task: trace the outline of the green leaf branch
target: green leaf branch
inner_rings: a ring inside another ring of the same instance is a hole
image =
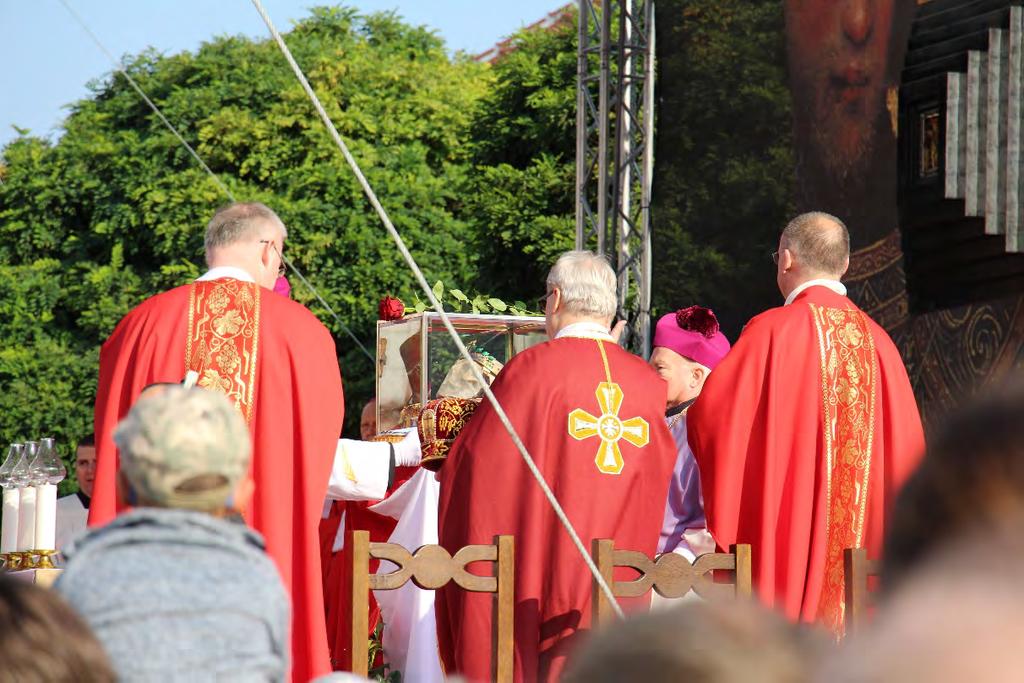
[[[446,312],[481,314],[504,314],[516,316],[540,316],[544,314],[529,310],[528,306],[523,301],[508,303],[498,298],[484,294],[467,295],[463,290],[456,288],[447,289],[442,280],[437,280],[432,288],[432,292],[439,301]],[[416,296],[411,306],[406,306],[405,314],[421,313],[429,309],[430,305]]]

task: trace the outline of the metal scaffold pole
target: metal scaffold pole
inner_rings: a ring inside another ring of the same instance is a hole
[[[650,201],[653,168],[654,84],[654,0],[579,0],[577,108],[576,249],[593,249],[609,258],[618,277],[618,315],[628,322],[622,343],[647,358],[650,352],[650,282],[651,278]]]

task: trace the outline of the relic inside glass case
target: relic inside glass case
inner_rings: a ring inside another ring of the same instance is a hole
[[[405,316],[402,320],[378,321],[377,338],[376,406],[378,433],[400,426],[413,426],[423,404],[432,399],[448,396],[466,399],[479,398],[483,392],[468,363],[461,355],[437,312],[428,312]],[[492,381],[511,357],[529,347],[547,340],[544,317],[448,313],[450,320],[487,380]]]

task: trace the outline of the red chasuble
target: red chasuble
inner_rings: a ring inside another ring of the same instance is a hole
[[[589,552],[592,538],[613,538],[617,547],[655,555],[676,448],[663,418],[667,386],[645,362],[611,343],[582,338],[561,338],[529,349],[513,357],[493,383],[493,390]],[[468,544],[490,544],[496,534],[511,534],[515,540],[515,678],[520,681],[557,680],[580,633],[591,625],[591,575],[489,403],[485,400],[456,440],[451,455],[440,471],[439,534],[441,544],[451,553]],[[492,595],[468,593],[450,585],[437,593],[436,610],[440,653],[445,670],[476,681],[491,680]],[[645,607],[650,596],[623,607]]]
[[[752,319],[731,351],[709,377],[700,397],[688,413],[688,438],[700,469],[708,528],[721,548],[734,543],[751,543],[754,587],[761,600],[795,620],[821,623],[838,636],[843,632],[843,549],[866,546],[870,558],[880,557],[884,532],[895,494],[918,462],[925,446],[919,414],[901,356],[885,332],[845,297],[815,285],[798,295],[791,305],[772,309]]]
[[[329,516],[321,518],[318,530],[325,605],[330,605],[328,594],[328,582],[331,560],[334,554],[333,547],[334,541],[345,517],[345,501],[330,501]],[[327,642],[330,644],[330,637]]]
[[[293,611],[291,660],[293,680],[304,681],[330,671],[325,629],[317,526],[343,417],[342,387],[333,338],[304,306],[251,284],[228,278],[186,285],[148,299],[126,315],[101,349],[99,384],[94,418],[97,443],[97,468],[89,521],[92,526],[108,523],[118,511],[115,490],[118,455],[112,439],[113,430],[146,385],[159,382],[181,382],[187,367],[200,372],[199,386],[222,391],[232,398],[249,424],[254,441],[250,474],[255,483],[253,500],[245,513],[246,521],[262,534],[292,598]]]

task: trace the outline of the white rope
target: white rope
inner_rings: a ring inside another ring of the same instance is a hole
[[[218,186],[232,202],[236,201],[235,197],[219,178],[209,167],[146,94],[118,60],[108,51],[99,39],[90,29],[66,0],[59,0],[80,26],[89,36],[97,47],[107,56],[117,72],[124,76],[133,88],[168,129],[188,151],[197,162],[210,176]]]
[[[362,353],[370,359],[370,364],[376,368],[377,366],[377,360],[355,336],[341,320],[341,318],[327,302],[313,287],[290,259],[280,252],[278,254],[288,267],[291,268],[298,278],[321,304],[331,313],[344,331],[348,333],[348,337],[352,340]]]
[[[322,105],[280,34],[275,27],[260,0],[251,0],[312,103],[317,112],[357,179],[366,195],[434,309],[438,314],[463,357],[468,361],[475,378],[483,388],[484,393],[557,516],[615,613],[622,619],[623,613],[609,586],[593,561],[566,515],[510,421],[452,324],[405,244]]]
[[[187,150],[200,166],[213,180],[232,203],[237,201],[233,194],[164,115],[157,105],[151,100],[118,60],[113,56],[90,28],[66,0],[59,0],[66,9],[99,49],[110,61],[116,71],[124,76],[135,91],[145,102],[165,126]],[[375,359],[340,317],[299,270],[290,259],[279,253],[282,260],[295,274],[353,341],[370,362],[375,365]]]

